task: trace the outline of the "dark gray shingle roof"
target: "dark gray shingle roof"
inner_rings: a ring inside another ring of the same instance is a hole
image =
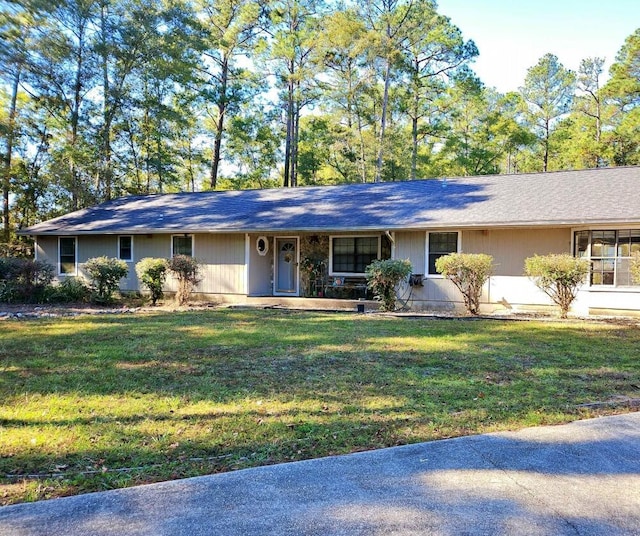
[[[458,178],[279,189],[185,193],[124,197],[47,221],[24,230],[22,234],[40,235],[117,233],[124,234],[172,232],[260,232],[370,230],[527,226],[595,224],[600,223],[640,223],[640,166],[574,171],[510,175],[494,175]]]

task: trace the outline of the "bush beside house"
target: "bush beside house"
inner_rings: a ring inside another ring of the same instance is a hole
[[[120,280],[128,275],[128,267],[126,262],[118,259],[103,256],[89,259],[85,264],[85,269],[90,278],[94,292],[94,300],[98,303],[108,303],[112,301],[114,292],[118,290]]]
[[[142,284],[149,290],[153,306],[155,306],[158,300],[163,297],[163,289],[167,276],[168,264],[166,259],[158,258],[144,258],[137,263],[135,268],[138,276]]]
[[[168,262],[168,270],[177,278],[178,286],[176,294],[176,300],[179,306],[186,305],[188,302],[194,287],[200,280],[199,276],[200,266],[197,260],[192,257],[185,255],[174,255]]]
[[[568,254],[553,254],[542,256],[536,255],[525,260],[525,274],[560,307],[560,318],[566,318],[570,308],[577,295],[580,285],[584,283],[590,269],[589,260],[575,257]]]
[[[389,260],[375,260],[367,267],[365,272],[367,281],[367,286],[374,294],[375,299],[381,301],[381,311],[392,311],[396,309],[397,294],[396,289],[399,283],[408,278],[412,271],[412,266],[409,260],[387,259]]]
[[[441,257],[436,260],[436,270],[451,281],[459,290],[462,294],[466,310],[469,314],[476,315],[479,313],[481,293],[484,285],[491,275],[493,270],[493,257],[486,254],[452,253]]]

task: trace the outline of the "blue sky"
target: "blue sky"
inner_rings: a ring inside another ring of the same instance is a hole
[[[487,86],[497,88],[500,92],[513,91],[523,85],[527,69],[535,64],[547,52],[555,54],[564,66],[577,71],[581,59],[589,57],[606,57],[605,75],[626,38],[640,27],[640,0],[438,0],[439,12],[451,18],[452,22],[462,30],[465,39],[474,39],[481,53],[472,66]]]

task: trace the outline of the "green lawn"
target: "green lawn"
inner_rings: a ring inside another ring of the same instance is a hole
[[[475,433],[562,422],[602,414],[631,410],[624,403],[585,408],[580,404],[640,398],[640,329],[633,323],[529,321],[399,318],[377,315],[239,309],[128,315],[101,315],[0,322],[0,503],[6,504],[197,475]]]

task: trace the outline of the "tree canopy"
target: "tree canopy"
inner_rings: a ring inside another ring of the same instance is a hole
[[[0,0],[0,182],[2,186],[3,243],[11,241],[18,229],[53,216],[127,194],[233,188],[253,188],[344,183],[640,164],[640,28],[623,42],[605,83],[602,58],[585,58],[577,72],[568,71],[551,52],[530,68],[521,88],[505,95],[485,86],[473,71],[473,60],[480,52],[433,0],[376,0],[336,2],[329,0],[63,0]]]

